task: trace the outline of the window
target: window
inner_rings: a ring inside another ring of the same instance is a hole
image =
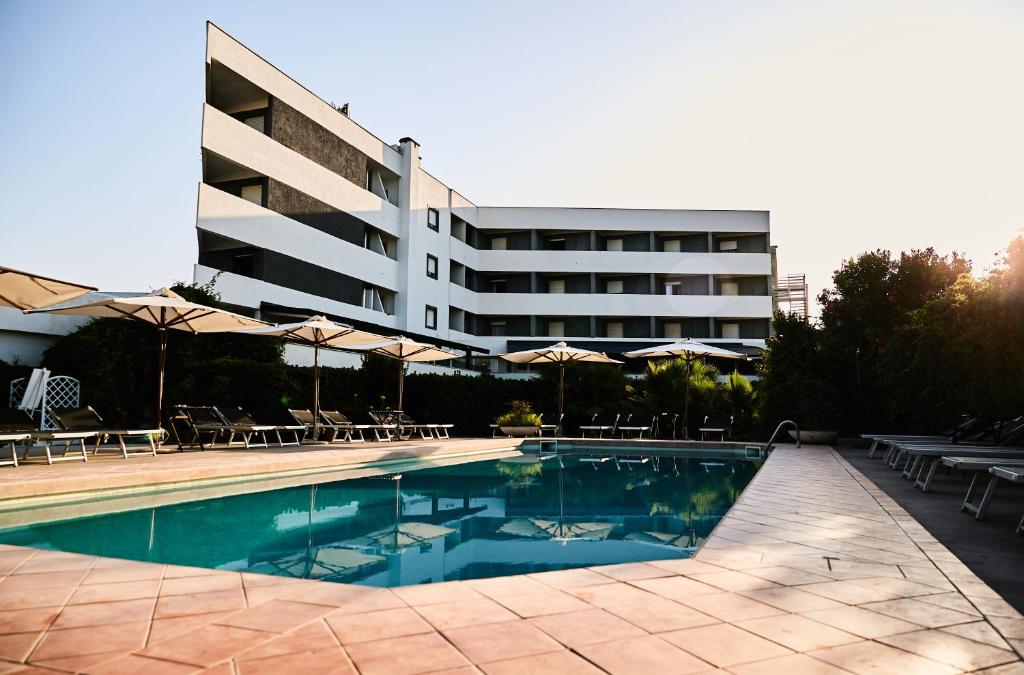
[[[507,290],[507,280],[503,279],[493,279],[490,283],[490,292],[495,293],[505,293]]]
[[[553,279],[548,282],[548,293],[562,294],[565,293],[565,279]]]
[[[249,253],[247,254],[238,254],[234,256],[232,263],[232,273],[248,277],[255,278],[255,254]]]
[[[681,282],[676,281],[672,282],[666,282],[664,285],[665,295],[680,295],[682,290],[682,286]]]
[[[681,322],[666,322],[664,325],[664,338],[681,338],[682,336]]]
[[[677,239],[673,239],[664,241],[663,246],[663,250],[666,252],[681,252],[681,241]]]
[[[719,250],[725,252],[734,252],[738,251],[738,242],[735,240],[722,240],[719,244]]]
[[[491,336],[506,336],[506,322],[502,320],[497,320],[495,321],[491,321],[489,325],[490,331]]]
[[[491,250],[507,250],[507,238],[503,236],[501,237],[493,237],[491,240]]]
[[[426,270],[426,276],[432,279],[438,279],[438,258],[427,253]]]
[[[548,246],[550,250],[566,250],[566,242],[565,238],[553,238],[549,240],[549,246]]]
[[[624,285],[622,280],[608,280],[606,287],[606,292],[610,294],[620,294],[624,292]]]
[[[720,287],[720,295],[727,296],[732,296],[739,295],[739,281],[722,281]]]
[[[606,251],[623,251],[623,239],[619,238],[612,239],[606,239]]]
[[[439,210],[432,208],[428,208],[427,213],[427,226],[431,229],[435,231],[439,231]]]
[[[437,325],[437,311],[436,307],[427,305],[425,311],[425,327],[428,329],[436,329]]]
[[[548,336],[555,337],[565,337],[565,325],[564,321],[548,321]]]
[[[740,336],[739,323],[723,323],[721,326],[721,337],[728,339],[739,339]]]
[[[622,338],[624,333],[623,328],[623,322],[608,322],[606,325],[606,336],[609,338]]]
[[[250,185],[242,186],[240,192],[241,198],[258,205],[263,205],[263,188],[262,184],[256,184],[254,185]]]

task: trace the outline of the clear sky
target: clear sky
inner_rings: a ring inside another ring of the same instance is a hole
[[[420,141],[426,169],[479,204],[736,209],[769,209],[782,272],[806,272],[815,293],[843,259],[870,248],[934,247],[965,252],[983,270],[1024,224],[1024,3],[1019,0],[864,0],[637,2],[284,2],[112,2],[0,1],[0,264],[116,289],[144,289],[190,279],[197,248],[194,229],[203,88],[205,22],[208,18],[328,101],[350,103],[352,117],[389,142],[408,135]]]

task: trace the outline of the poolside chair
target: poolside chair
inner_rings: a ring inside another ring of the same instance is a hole
[[[247,426],[255,433],[262,434],[265,448],[267,444],[267,433],[272,432],[276,438],[278,447],[291,446],[299,446],[306,435],[306,426],[301,424],[291,425],[268,425],[258,424],[249,413],[240,407],[231,407],[222,409],[218,407],[217,410],[229,424],[240,427]],[[291,435],[293,440],[285,443],[281,434]]]
[[[400,427],[404,428],[408,427],[418,431],[423,427],[429,432],[427,438],[433,437],[439,440],[450,439],[449,431],[456,425],[449,423],[418,423],[410,416],[403,412],[400,416]],[[424,434],[420,430],[421,436]]]
[[[374,432],[375,440],[382,442],[389,442],[393,440],[396,435],[400,438],[398,421],[395,415],[390,411],[370,411],[368,414],[373,423],[365,426]]]
[[[970,485],[960,510],[973,514],[976,520],[983,520],[989,507],[997,485],[1000,480],[1005,480],[1012,483],[1024,484],[1024,468],[1011,466],[993,466],[988,471],[988,480],[985,489],[981,491],[978,500],[974,501],[975,488],[979,487],[985,474],[976,474]],[[1024,533],[1024,519],[1023,517],[1016,530],[1018,535]]]
[[[657,416],[648,417],[630,413],[625,416],[623,423],[617,426],[622,438],[625,438],[627,433],[632,434],[637,434],[637,439],[642,439],[645,432],[650,436],[656,422]]]
[[[355,424],[342,412],[335,410],[320,410],[321,421],[334,426],[340,430],[347,433],[347,440],[351,442],[366,442],[364,431],[375,431],[375,438],[378,440],[390,440],[390,438],[382,438],[381,434],[384,430],[379,433],[374,429],[374,425],[368,424]],[[388,436],[385,432],[384,436]]]
[[[208,446],[223,442],[229,447],[234,443],[236,437],[240,437],[242,442],[246,449],[252,447],[250,441],[253,436],[261,433],[247,425],[231,425],[214,406],[199,406],[179,405],[174,407],[177,413],[176,419],[183,420],[193,436],[189,442],[189,447],[194,447],[198,443],[201,450],[207,450]],[[178,441],[179,449],[184,449],[184,444],[179,436]],[[204,435],[208,435],[208,440],[204,443]],[[264,447],[267,442],[264,436]]]
[[[937,435],[917,435],[874,433],[861,434],[861,438],[872,442],[868,452],[868,457],[873,458],[879,449],[886,450],[886,457],[891,449],[891,441],[925,441],[957,443],[967,436],[974,437],[979,433],[985,433],[984,423],[981,417],[964,415],[959,423],[943,431]]]
[[[23,444],[23,451],[21,461],[26,461],[30,452],[37,443],[43,447],[48,465],[60,461],[88,461],[88,457],[85,442],[96,435],[94,431],[42,431],[36,430],[34,421],[23,411],[5,409],[0,411],[0,434],[17,436]],[[63,442],[63,454],[55,458],[52,446]],[[79,447],[72,456],[67,456],[72,447],[76,442]],[[16,456],[9,463],[14,466],[18,466]],[[28,439],[22,438],[26,434],[30,435]]]
[[[544,423],[544,413],[540,413],[541,425],[537,436],[542,436],[548,431],[551,435],[562,436],[562,424],[564,417],[564,413],[549,416],[549,419],[555,419],[555,423]],[[496,428],[498,425],[491,425]]]
[[[910,459],[907,463],[908,467],[902,473],[903,478],[913,481],[915,486],[925,492],[929,491],[937,470],[939,466],[944,464],[943,459],[952,454],[965,461],[969,458],[996,461],[1000,459],[1009,460],[1024,459],[1024,448],[1016,447],[958,446],[952,450],[947,446],[916,448],[909,451]]]
[[[414,432],[420,434],[421,438],[428,439],[434,437],[429,425],[416,424],[408,416],[389,410],[370,410],[369,415],[378,427],[387,427],[386,434],[389,438],[383,439],[378,437],[378,440],[392,440],[391,433],[395,434],[400,440],[408,440]]]
[[[81,408],[59,411],[49,408],[48,415],[63,431],[72,432],[91,431],[95,433],[96,442],[92,453],[95,457],[101,450],[119,450],[125,459],[131,456],[157,456],[154,436],[162,440],[165,431],[161,429],[110,429],[93,407],[87,406]],[[140,439],[146,442],[148,449],[129,452],[125,441],[129,439]],[[117,447],[102,447],[112,439],[116,439]]]
[[[730,433],[733,422],[733,417],[719,417],[705,416],[702,424],[698,429],[701,435],[701,440],[706,441],[708,434],[716,434],[720,436],[720,441],[724,442]]]
[[[599,438],[603,438],[604,433],[607,432],[613,437],[620,416],[618,413],[613,416],[600,413],[596,413],[592,416],[590,425],[580,425],[581,436],[586,438],[587,432],[596,433]]]
[[[351,425],[347,424],[340,425],[327,422],[322,416],[318,424],[313,412],[307,409],[288,409],[289,414],[294,418],[297,423],[303,425],[306,431],[306,437],[315,440],[321,439],[314,437],[314,430],[317,426],[320,432],[328,435],[324,440],[328,443],[341,442],[349,442],[353,441]]]

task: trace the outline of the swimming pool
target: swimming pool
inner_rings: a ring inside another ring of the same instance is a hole
[[[756,472],[761,462],[732,457],[666,456],[615,456],[587,450],[586,454],[522,455],[371,477],[283,488],[0,530],[0,543],[20,545],[137,560],[379,586],[391,586],[497,576],[644,560],[689,557],[712,530]]]

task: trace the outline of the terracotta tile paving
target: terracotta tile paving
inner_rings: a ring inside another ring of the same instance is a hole
[[[392,589],[379,589],[0,546],[0,673],[60,672],[181,674],[200,671],[222,675],[289,672],[374,675],[396,673],[670,673],[729,672],[739,675],[766,673],[950,673],[968,670],[999,675],[1021,675],[1024,620],[883,493],[829,449],[779,447],[696,557]],[[239,464],[236,453],[218,452],[156,457],[161,479]],[[118,464],[100,460],[87,466],[105,481],[138,481],[140,459]],[[82,480],[84,472],[33,466],[27,490]],[[260,468],[339,459],[275,451],[258,463]],[[384,452],[370,448],[347,451],[345,462],[365,461]],[[5,490],[14,471],[3,471],[0,482]],[[423,444],[423,453],[438,452],[436,444]]]

